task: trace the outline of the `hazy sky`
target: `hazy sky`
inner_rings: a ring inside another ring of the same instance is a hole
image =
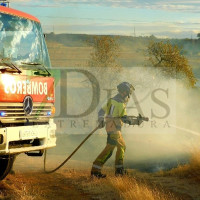
[[[53,30],[57,33],[75,33],[98,34],[117,34],[143,36],[153,35],[161,37],[196,38],[196,34],[200,31],[200,0],[129,0],[125,1],[121,0],[78,0],[80,1],[72,0],[10,0],[12,8],[18,9],[31,14],[39,18],[45,32],[52,32]]]

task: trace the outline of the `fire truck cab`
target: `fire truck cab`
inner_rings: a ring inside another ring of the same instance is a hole
[[[50,66],[50,61],[44,37],[39,20],[29,14],[6,7],[7,3],[4,0],[0,7],[0,180],[6,177],[12,168],[12,166],[16,156],[21,153],[25,153],[30,156],[34,156],[42,155],[44,149],[50,148],[56,146],[56,138],[55,133],[56,129],[56,125],[53,120],[53,116],[55,112],[54,101],[54,79],[49,71]]]

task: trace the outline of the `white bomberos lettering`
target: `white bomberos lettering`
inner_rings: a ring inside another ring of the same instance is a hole
[[[4,90],[6,94],[13,94],[36,95],[47,95],[48,91],[48,86],[47,82],[39,82],[31,81],[28,83],[25,81],[19,81],[11,80],[13,81],[4,83]]]

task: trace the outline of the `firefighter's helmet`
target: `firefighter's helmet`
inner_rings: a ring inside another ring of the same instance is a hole
[[[123,82],[121,83],[117,86],[117,88],[119,93],[121,93],[126,92],[126,96],[130,97],[130,96],[135,89],[136,88],[132,87],[134,86],[127,82]]]

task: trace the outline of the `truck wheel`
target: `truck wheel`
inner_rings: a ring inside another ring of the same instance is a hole
[[[0,180],[3,180],[11,170],[15,159],[15,155],[7,155],[5,156],[0,156]]]

